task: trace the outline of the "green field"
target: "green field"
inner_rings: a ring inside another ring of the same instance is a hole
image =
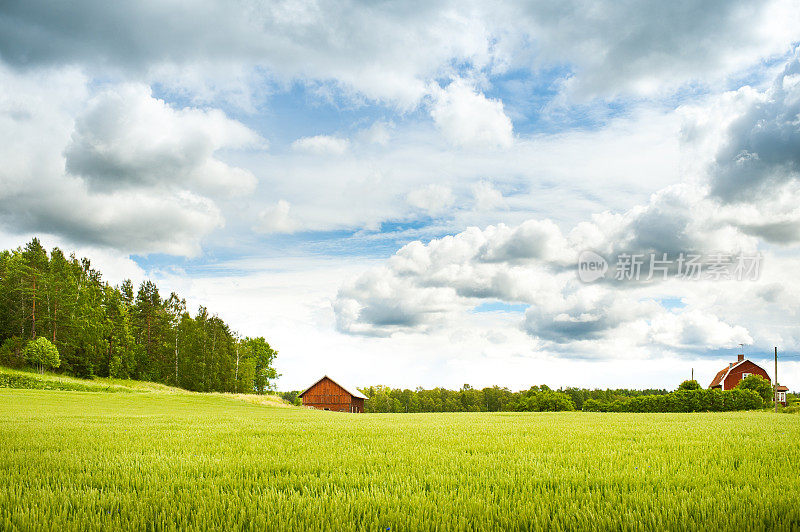
[[[800,423],[796,416],[756,412],[693,414],[508,413],[406,414],[342,414],[253,404],[223,395],[95,392],[0,389],[0,530],[128,529],[377,530],[618,529],[800,529]]]

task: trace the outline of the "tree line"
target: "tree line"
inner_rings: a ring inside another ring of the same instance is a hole
[[[20,368],[31,364],[25,355],[35,351],[25,348],[33,341],[43,338],[57,348],[59,371],[86,378],[94,376],[153,381],[196,391],[217,391],[247,393],[264,393],[278,376],[272,365],[277,353],[263,337],[241,337],[220,318],[201,305],[193,317],[186,307],[186,301],[173,292],[164,298],[154,282],[146,280],[136,290],[130,279],[111,287],[85,257],[80,259],[55,247],[49,254],[36,238],[23,247],[0,252],[0,364]]]
[[[505,387],[496,386],[477,389],[466,384],[459,390],[451,390],[439,387],[431,389],[418,388],[414,390],[392,388],[384,386],[372,386],[358,389],[370,399],[365,402],[365,412],[477,412],[581,410],[585,401],[591,399],[606,401],[632,396],[666,394],[667,390],[650,389],[644,390],[621,389],[607,390],[591,390],[572,387],[554,390],[545,385],[533,386],[527,390],[515,392]],[[296,396],[296,392],[289,392],[285,398],[290,401]]]
[[[545,385],[533,386],[527,390],[513,392],[507,388],[497,386],[475,389],[466,383],[460,390],[449,390],[444,388],[422,389],[395,389],[384,386],[372,386],[358,389],[369,398],[365,403],[365,412],[399,413],[434,412],[562,411],[578,410],[600,412],[676,412],[725,411],[759,409],[771,402],[772,387],[767,380],[753,374],[741,381],[734,390],[724,391],[702,389],[697,381],[691,380],[682,382],[676,391],[670,392],[665,389],[587,389],[570,387],[554,390]],[[299,403],[296,391],[283,394],[285,399]]]

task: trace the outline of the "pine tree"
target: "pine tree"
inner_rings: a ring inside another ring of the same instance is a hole
[[[263,338],[240,340],[224,321],[201,306],[194,318],[186,311],[186,302],[173,292],[165,301],[152,281],[144,281],[134,297],[133,283],[128,279],[118,287],[109,286],[87,258],[77,259],[72,253],[68,259],[60,249],[54,247],[49,256],[37,238],[24,247],[0,252],[0,364],[16,367],[25,366],[27,354],[45,352],[45,341],[58,354],[59,362],[52,366],[77,376],[90,377],[94,375],[143,379],[172,384],[198,391],[264,392],[277,375],[272,367],[276,353]],[[32,355],[29,361],[41,369],[48,363]]]

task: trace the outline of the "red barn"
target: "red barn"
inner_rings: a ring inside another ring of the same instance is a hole
[[[730,363],[729,366],[719,371],[711,382],[709,388],[719,388],[722,390],[731,390],[744,378],[752,374],[758,375],[771,382],[769,374],[762,368],[751,361],[745,359],[743,354],[739,354],[738,359],[736,363]]]
[[[360,413],[364,412],[364,402],[367,398],[356,389],[351,387],[347,388],[341,385],[326,375],[302,392],[299,396],[302,400],[304,406],[325,410],[354,413]]]

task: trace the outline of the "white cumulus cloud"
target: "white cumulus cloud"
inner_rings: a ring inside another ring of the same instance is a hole
[[[93,188],[100,190],[116,190],[131,187],[153,187],[173,185],[232,195],[252,192],[256,184],[256,178],[249,170],[229,166],[215,157],[215,152],[224,148],[240,148],[263,147],[263,143],[257,134],[240,123],[228,118],[219,110],[204,111],[190,108],[174,110],[162,100],[154,98],[149,87],[142,85],[121,85],[105,91],[92,98],[86,111],[76,119],[75,129],[65,150],[66,168],[69,173],[82,177]]]
[[[459,79],[450,83],[446,88],[435,90],[434,101],[430,112],[437,126],[445,137],[456,146],[469,147],[509,147],[513,142],[513,124],[504,111],[503,104],[500,100],[487,98],[464,80]]]
[[[349,146],[349,140],[333,136],[323,135],[316,135],[318,136],[305,137],[295,140],[292,144],[293,149],[310,153],[319,154],[341,155],[347,151]]]
[[[280,200],[275,204],[265,209],[259,213],[259,223],[253,228],[260,233],[293,233],[298,229],[299,225],[290,215],[291,204],[284,200]]]
[[[436,184],[432,184],[425,187],[414,190],[408,194],[407,199],[410,205],[421,210],[430,215],[438,215],[448,210],[453,204],[455,200],[451,189],[445,186]]]

